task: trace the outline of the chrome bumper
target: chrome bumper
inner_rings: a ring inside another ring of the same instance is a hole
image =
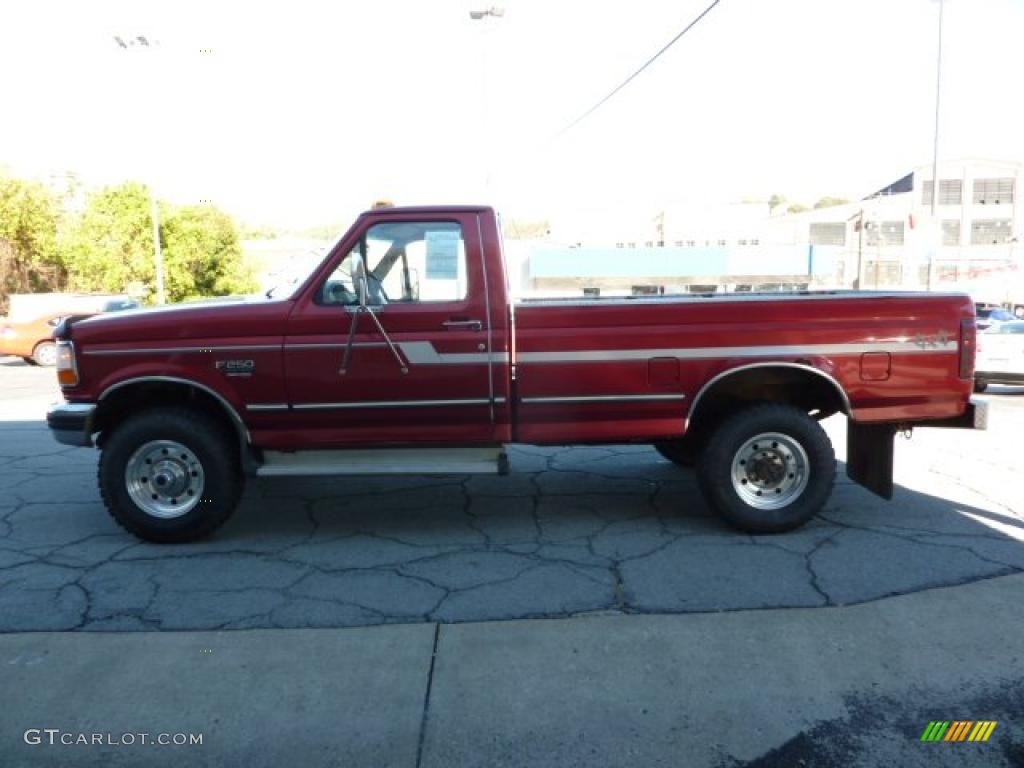
[[[94,416],[96,409],[96,404],[74,403],[62,403],[51,406],[46,413],[47,424],[57,442],[68,445],[79,447],[89,447],[93,445],[92,439]]]

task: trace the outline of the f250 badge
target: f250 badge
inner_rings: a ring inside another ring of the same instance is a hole
[[[255,361],[250,359],[237,359],[235,360],[219,360],[215,362],[216,369],[227,376],[240,377],[247,377],[252,375],[255,370]]]

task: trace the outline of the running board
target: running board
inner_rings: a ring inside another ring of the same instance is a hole
[[[503,446],[484,448],[432,448],[316,450],[290,452],[264,451],[264,463],[257,467],[256,475],[262,477],[303,476],[378,475],[411,474],[422,475],[453,474],[508,474],[508,459]]]

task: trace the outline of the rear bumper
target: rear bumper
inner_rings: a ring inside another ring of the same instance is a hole
[[[47,413],[47,424],[58,443],[79,447],[89,447],[93,445],[92,436],[96,405],[88,403],[62,403],[51,406]]]

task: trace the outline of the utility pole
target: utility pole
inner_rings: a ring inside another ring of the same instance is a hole
[[[481,50],[480,57],[481,89],[481,131],[482,151],[484,166],[484,189],[485,197],[490,195],[492,169],[491,164],[490,146],[492,145],[491,138],[488,134],[490,130],[490,101],[488,87],[488,37],[485,26],[485,34],[481,34],[480,39]],[[499,19],[504,16],[505,9],[495,6],[482,10],[471,10],[469,14],[472,21],[486,21],[489,17]]]
[[[927,289],[931,291],[933,284],[935,254],[941,241],[937,236],[939,225],[936,218],[940,183],[938,172],[938,161],[940,109],[942,54],[943,20],[944,0],[938,0],[939,7],[938,22],[938,35],[936,77],[935,117],[934,125],[932,191],[930,210],[933,244],[929,251],[929,257],[927,275]]]
[[[157,303],[161,305],[166,304],[164,274],[164,266],[160,234],[159,206],[153,185],[149,184],[150,202],[154,248],[156,287]],[[121,50],[129,50],[135,48],[152,48],[159,45],[158,41],[151,40],[145,36],[140,35],[126,38],[115,36],[113,40]]]

